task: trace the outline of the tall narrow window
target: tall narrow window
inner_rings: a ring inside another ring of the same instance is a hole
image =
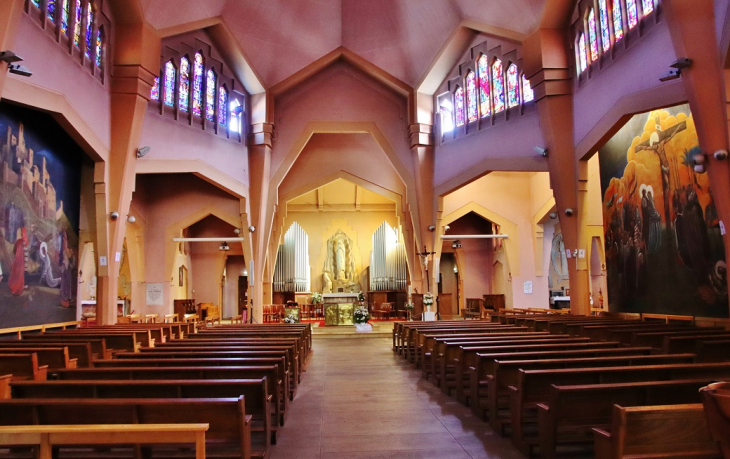
[[[86,23],[85,42],[86,46],[85,53],[86,57],[90,59],[91,57],[91,52],[93,48],[92,43],[93,30],[94,20],[94,13],[93,13],[91,1],[87,5]]]
[[[230,104],[230,114],[229,131],[241,134],[241,116],[243,111],[243,107],[240,101],[235,98]]]
[[[440,102],[439,107],[441,122],[441,128],[442,134],[447,133],[453,131],[454,127],[454,114],[453,105],[451,101],[451,96],[452,95],[448,94],[444,97],[442,97]]]
[[[206,119],[211,122],[215,122],[215,113],[216,91],[216,75],[213,69],[208,69],[206,77]]]
[[[193,114],[196,116],[202,116],[203,92],[203,85],[204,63],[202,53],[199,52],[195,54],[193,72],[193,89],[192,98]]]
[[[32,4],[35,6],[40,8],[40,0],[31,0]]]
[[[104,41],[103,34],[103,28],[100,26],[97,30],[96,37],[96,41],[95,60],[96,66],[100,68],[102,67],[103,39]]]
[[[494,112],[499,113],[505,109],[505,100],[504,77],[503,67],[500,59],[496,59],[492,65],[492,76],[493,94]]]
[[[189,60],[186,56],[182,56],[180,63],[180,77],[179,88],[178,107],[180,111],[188,112],[190,99],[189,95],[190,89],[190,65]]]
[[[151,100],[153,100],[158,101],[160,96],[159,92],[160,82],[160,78],[155,76],[153,85],[151,89],[151,93],[150,96]]]
[[[529,79],[528,81],[523,74],[522,79],[522,85],[523,103],[530,102],[534,100],[534,92],[532,88]]]
[[[588,20],[589,36],[590,54],[591,62],[598,60],[598,49],[596,27],[595,12],[592,8],[589,13]]]
[[[643,15],[646,16],[654,11],[654,0],[643,0]]]
[[[507,78],[507,83],[508,95],[507,99],[509,108],[514,107],[519,105],[519,76],[517,66],[513,63],[508,67]]]
[[[218,120],[219,124],[223,126],[227,126],[228,118],[227,120],[228,98],[228,94],[227,90],[223,85],[219,89],[219,94],[218,98],[219,102],[218,111]]]
[[[612,11],[613,15],[614,35],[615,43],[621,40],[624,34],[623,23],[623,17],[622,12],[621,5],[619,0],[612,0],[613,6]]]
[[[61,32],[63,35],[67,35],[68,31],[69,8],[69,0],[62,0],[61,19]]]
[[[55,13],[56,11],[56,0],[47,0],[47,16],[54,24],[56,21]]]
[[[75,46],[79,46],[80,42],[81,27],[82,17],[82,13],[81,0],[76,0],[75,4],[74,15],[75,21],[74,26],[73,41]]]
[[[456,126],[459,127],[465,125],[465,110],[464,91],[462,87],[457,87],[455,93],[456,115]]]
[[[476,79],[476,77],[473,71],[469,70],[466,76],[466,91],[467,111],[468,121],[469,123],[477,121],[478,117]]]
[[[491,113],[491,105],[490,94],[491,94],[489,78],[489,67],[487,55],[481,55],[477,62],[477,67],[479,80],[480,110],[481,117],[488,117]]]
[[[600,25],[601,29],[601,34],[602,48],[604,53],[608,52],[611,46],[608,14],[607,5],[607,0],[599,0]]]
[[[628,23],[629,29],[633,29],[638,23],[638,12],[637,7],[636,0],[626,0],[626,6],[628,19]]]
[[[585,71],[587,67],[587,59],[586,50],[585,35],[581,32],[578,39],[578,55],[579,53],[578,61],[579,73]]]
[[[172,61],[168,61],[165,66],[164,91],[164,102],[166,106],[174,107],[175,95],[176,70]]]

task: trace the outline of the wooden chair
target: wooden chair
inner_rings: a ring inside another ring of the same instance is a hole
[[[708,385],[700,390],[705,413],[712,437],[720,443],[722,452],[725,459],[730,459],[730,383],[723,382]]]
[[[395,313],[394,308],[394,303],[391,302],[381,303],[379,308],[373,310],[373,315],[383,319],[388,319]]]
[[[461,314],[464,319],[480,319],[481,317],[482,306],[483,300],[479,298],[466,298],[466,308],[461,310]]]

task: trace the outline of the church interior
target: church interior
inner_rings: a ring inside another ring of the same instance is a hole
[[[663,457],[730,458],[730,319],[726,260],[730,257],[730,80],[730,0],[205,0],[0,0],[0,458],[381,458]]]

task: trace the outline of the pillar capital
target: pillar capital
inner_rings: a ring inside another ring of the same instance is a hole
[[[248,146],[265,146],[272,148],[273,144],[274,128],[274,123],[256,123],[251,125],[251,129],[248,138]]]
[[[413,148],[421,146],[433,146],[433,126],[428,124],[420,123],[410,124],[408,133],[410,142],[410,147]]]

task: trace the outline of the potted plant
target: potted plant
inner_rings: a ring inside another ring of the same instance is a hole
[[[431,293],[427,293],[423,295],[423,304],[428,312],[431,312],[431,306],[433,305],[434,301],[434,295]]]
[[[311,298],[312,304],[316,305],[322,302],[322,297],[321,293],[317,292],[313,292],[315,293],[312,293]]]
[[[409,302],[405,304],[405,308],[407,312],[408,317],[408,321],[412,321],[412,313],[415,307],[414,303],[410,302]]]
[[[297,323],[297,319],[296,318],[293,314],[289,314],[284,318],[284,322],[288,324],[293,324]]]
[[[358,292],[357,300],[360,305],[364,305],[363,304],[365,301],[365,294],[361,291]]]
[[[360,333],[372,331],[372,326],[368,323],[367,323],[370,318],[369,312],[366,307],[360,306],[355,308],[354,313],[354,320],[356,331]]]

